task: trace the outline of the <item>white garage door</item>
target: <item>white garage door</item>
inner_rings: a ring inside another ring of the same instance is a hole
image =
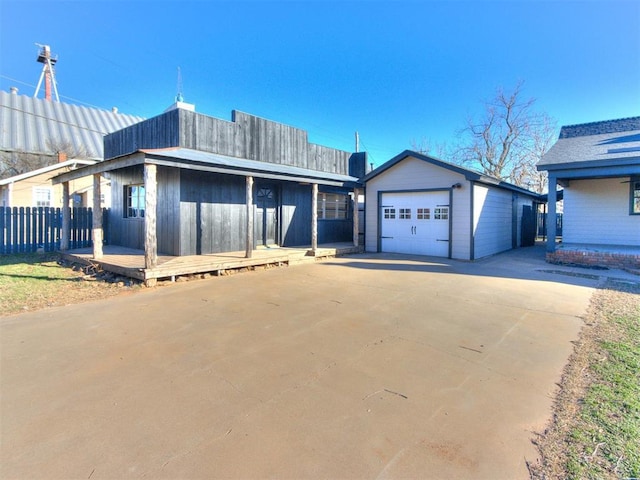
[[[381,200],[381,252],[400,253],[448,257],[449,253],[449,230],[450,214],[449,191],[438,191],[434,192],[383,193]]]

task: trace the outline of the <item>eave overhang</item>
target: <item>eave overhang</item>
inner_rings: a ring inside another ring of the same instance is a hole
[[[54,178],[54,184],[65,182],[90,175],[112,171],[137,165],[150,164],[161,166],[216,173],[227,174],[286,181],[342,187],[358,187],[362,185],[358,178],[340,174],[324,172],[309,169],[228,156],[182,148],[170,148],[166,149],[144,149],[134,154],[109,160],[96,165],[60,175]]]

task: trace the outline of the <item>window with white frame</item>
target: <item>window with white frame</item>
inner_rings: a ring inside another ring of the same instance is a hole
[[[396,212],[395,208],[386,208],[385,206],[384,211],[384,218],[387,219],[395,219],[396,217]]]
[[[318,219],[347,219],[348,217],[350,196],[344,194],[326,193],[318,193],[318,202],[317,209]]]
[[[51,199],[52,193],[50,187],[34,187],[33,191],[34,203],[35,207],[47,207],[51,206]]]
[[[124,198],[125,202],[124,215],[125,218],[143,218],[145,210],[145,188],[143,184],[137,184],[135,185],[128,185],[124,187]]]
[[[632,178],[631,181],[630,207],[630,214],[640,215],[640,178]]]

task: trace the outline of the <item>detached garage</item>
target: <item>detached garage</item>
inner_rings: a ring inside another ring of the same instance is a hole
[[[466,260],[473,260],[521,246],[533,245],[535,237],[536,206],[542,201],[539,195],[516,186],[431,157],[407,150],[363,177],[366,185],[365,217],[366,225],[365,246],[367,251],[411,254],[443,257]]]

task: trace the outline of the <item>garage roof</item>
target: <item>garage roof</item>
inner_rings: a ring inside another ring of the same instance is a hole
[[[374,178],[408,158],[414,158],[460,174],[464,176],[466,180],[485,184],[527,195],[538,198],[542,198],[539,194],[512,184],[478,172],[410,150],[406,150],[363,177],[362,181],[366,182]]]

